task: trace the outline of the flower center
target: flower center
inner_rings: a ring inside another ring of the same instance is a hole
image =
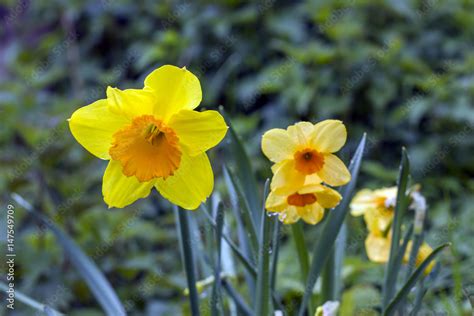
[[[315,195],[311,193],[307,194],[301,194],[295,193],[287,197],[287,203],[290,205],[301,207],[315,203],[317,199]]]
[[[295,164],[295,169],[306,175],[312,174],[321,170],[324,164],[324,156],[316,150],[310,149],[306,149],[299,151],[294,154]]]
[[[174,174],[174,172],[179,166],[181,159],[181,152],[179,146],[179,140],[175,132],[161,121],[156,119],[151,115],[145,115],[134,118],[131,124],[116,132],[113,136],[114,139],[109,150],[112,159],[122,162],[123,172],[126,176],[134,176],[141,182],[149,181],[155,178],[166,178]]]

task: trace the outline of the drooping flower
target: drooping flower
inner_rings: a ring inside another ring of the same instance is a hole
[[[272,169],[274,173],[271,185],[271,190],[278,190],[285,187],[297,188],[303,186],[306,182],[315,183],[319,183],[323,182],[329,185],[334,186],[344,185],[350,181],[351,176],[348,170],[344,164],[334,153],[340,150],[346,141],[347,135],[346,129],[343,123],[337,120],[327,120],[314,124],[307,122],[300,122],[285,129],[273,129],[266,132],[262,138],[262,152],[275,164]]]
[[[284,190],[272,190],[266,200],[266,210],[272,213],[278,213],[281,221],[286,224],[292,224],[296,222],[301,218],[306,222],[313,225],[321,221],[324,215],[324,209],[328,208],[332,208],[339,204],[342,197],[338,192],[320,184],[308,184],[296,189],[294,188],[284,188]]]
[[[212,193],[214,180],[211,166],[206,151],[219,143],[226,134],[227,127],[221,115],[215,111],[193,111],[203,99],[199,79],[186,69],[165,64],[146,77],[143,89],[134,89],[120,90],[116,88],[107,87],[107,98],[99,100],[74,112],[69,121],[71,132],[78,142],[90,152],[99,158],[110,161],[104,174],[102,190],[105,202],[111,207],[123,207],[149,195],[153,186],[166,198],[175,204],[187,209],[195,209]]]

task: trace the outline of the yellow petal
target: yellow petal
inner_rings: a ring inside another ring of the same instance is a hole
[[[274,169],[275,173],[272,179],[271,185],[271,189],[275,191],[280,194],[288,193],[292,193],[296,191],[303,185],[305,180],[305,176],[295,170],[294,164],[294,160],[285,160],[277,164],[279,166]]]
[[[322,219],[324,215],[324,209],[317,203],[313,203],[313,204],[305,206],[306,207],[298,207],[297,206],[298,214],[305,222],[309,224],[314,225],[320,222]]]
[[[351,176],[348,170],[343,162],[336,156],[332,154],[328,154],[324,156],[324,164],[322,168],[318,173],[321,179],[326,183],[332,186],[340,186],[346,184],[351,180]]]
[[[262,137],[262,144],[261,142],[262,151],[268,159],[272,161],[277,163],[283,160],[293,158],[294,153],[296,144],[287,131],[283,129],[271,129],[265,133]]]
[[[69,120],[69,126],[72,134],[81,145],[90,152],[99,158],[104,159],[110,159],[109,150],[113,140],[113,134],[124,126],[130,122],[125,116],[112,112],[106,100],[101,99],[91,104],[80,108],[74,112]]]
[[[157,180],[156,185],[157,190],[167,199],[173,203],[185,209],[192,210],[198,208],[200,204],[206,200],[213,190],[214,180],[213,172],[208,158],[205,152],[194,157],[191,157],[183,153],[180,165],[173,176],[166,178],[166,180],[161,179]]]
[[[265,206],[268,211],[275,212],[280,212],[286,207],[287,207],[286,195],[281,195],[277,194],[273,191],[271,191],[267,197]]]
[[[147,197],[149,195],[150,191],[154,184],[154,181],[140,182],[134,176],[130,177],[125,176],[122,172],[122,167],[119,161],[111,160],[108,165],[104,174],[103,179],[102,193],[105,201],[109,207],[113,207],[122,208],[132,203],[141,198]]]
[[[368,209],[372,209],[376,207],[374,200],[374,194],[372,190],[367,189],[363,189],[358,192],[357,193],[352,200],[350,204],[351,214],[351,215],[356,216],[360,216],[364,214]]]
[[[324,208],[328,209],[336,207],[339,203],[341,201],[342,197],[338,192],[332,189],[328,188],[325,187],[324,190],[315,193],[317,199],[317,203],[318,203]]]
[[[280,213],[279,218],[284,224],[292,224],[296,222],[300,219],[300,216],[298,215],[297,208],[294,206],[290,206]]]
[[[331,153],[339,151],[341,147],[345,144],[347,136],[346,128],[342,122],[337,120],[325,120],[314,125],[314,130],[311,139],[313,146],[320,152],[327,153]]]
[[[122,113],[131,119],[141,115],[154,115],[156,101],[153,92],[142,89],[131,89],[121,90],[117,88],[107,87],[107,100],[111,108],[116,112],[120,112]]]
[[[178,137],[181,145],[185,147],[189,155],[194,156],[200,154],[217,145],[224,137],[228,128],[222,116],[216,111],[208,111],[200,112],[189,110],[183,110],[172,116],[168,125],[174,130]]]
[[[156,108],[158,112],[154,114],[162,118],[166,121],[174,114],[183,109],[187,109],[191,110],[197,107],[201,101],[202,97],[201,87],[198,78],[184,67],[180,68],[170,65],[165,65],[155,70],[145,78],[145,89],[152,91],[155,96],[156,102],[159,106]]]
[[[311,122],[299,122],[293,125],[288,127],[288,133],[295,143],[299,145],[299,147],[305,147],[309,145],[311,139],[314,132],[314,126]]]
[[[365,246],[368,258],[371,261],[379,263],[385,263],[388,261],[390,250],[390,246],[391,240],[388,238],[378,236],[371,234],[369,234],[365,241]]]

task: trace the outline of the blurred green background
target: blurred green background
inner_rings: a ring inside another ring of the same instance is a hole
[[[364,131],[368,133],[368,151],[363,164],[359,187],[391,186],[395,184],[401,147],[406,146],[410,155],[413,181],[420,184],[429,204],[427,241],[433,247],[450,240],[454,244],[440,259],[439,275],[431,283],[422,312],[426,314],[470,315],[472,311],[468,298],[474,294],[474,195],[474,2],[459,0],[444,1],[430,0],[265,1],[250,3],[239,1],[124,1],[13,1],[1,0],[0,5],[0,185],[3,211],[12,200],[9,194],[17,192],[65,230],[97,264],[107,277],[131,315],[179,314],[186,309],[185,282],[180,259],[174,218],[170,205],[155,193],[125,209],[107,209],[101,195],[101,179],[106,163],[95,158],[77,143],[69,132],[66,119],[79,107],[104,97],[107,85],[122,88],[141,88],[146,75],[163,64],[185,66],[200,78],[204,97],[201,107],[214,109],[222,104],[250,156],[261,187],[265,178],[271,176],[270,165],[260,151],[261,134],[269,128],[286,126],[300,120],[317,121],[328,118],[342,119],[348,128],[348,143],[341,155],[347,161]],[[101,315],[100,308],[50,232],[38,226],[22,207],[16,206],[17,290],[71,315]],[[362,245],[367,232],[361,218],[348,218],[348,247],[343,272],[344,281],[342,315],[376,315],[384,266],[369,263]],[[289,229],[284,227],[277,289],[288,304],[297,303],[302,287],[292,241],[285,236]],[[216,191],[226,198],[221,172],[223,162],[233,166],[233,157],[225,151],[226,141],[210,154],[216,177]],[[34,311],[17,301],[14,315],[33,315]],[[236,270],[233,283],[239,289],[239,263],[229,260],[230,271]],[[5,219],[2,215],[1,244],[5,243]],[[308,243],[311,248],[315,229],[308,229]]]

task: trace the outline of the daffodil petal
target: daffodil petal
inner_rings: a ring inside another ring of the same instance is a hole
[[[303,121],[304,122],[299,122],[293,125],[288,127],[288,132],[289,136],[294,140],[292,141],[302,147],[305,147],[309,145],[311,139],[312,139],[314,131],[314,126],[312,123]]]
[[[348,183],[351,179],[351,175],[344,163],[336,156],[332,154],[324,155],[324,164],[322,169],[318,173],[321,179],[326,183],[332,186],[340,186]]]
[[[294,154],[296,144],[292,138],[291,138],[286,130],[282,129],[271,129],[265,133],[262,137],[262,151],[268,159],[272,161],[277,163],[283,160],[292,158]]]
[[[365,241],[365,246],[367,254],[370,261],[378,263],[385,263],[388,261],[390,249],[390,245],[391,241],[390,238],[387,238],[370,234],[369,234]]]
[[[347,131],[345,125],[341,121],[337,120],[325,120],[314,125],[314,129],[311,138],[311,142],[314,147],[320,152],[327,153],[331,153],[339,151],[346,141],[347,137]]]
[[[155,186],[161,195],[173,203],[185,209],[192,210],[198,208],[200,204],[206,200],[213,190],[214,180],[213,172],[208,158],[205,153],[192,157],[183,153],[180,165],[173,176],[163,179],[158,179]]]
[[[138,116],[143,115],[149,115],[153,114],[156,102],[153,92],[142,89],[131,89],[121,90],[117,88],[107,87],[107,100],[110,106],[113,111],[122,113],[131,119]]]
[[[81,145],[90,152],[99,158],[104,159],[110,159],[109,150],[113,140],[113,134],[124,126],[129,123],[129,120],[124,116],[112,111],[108,105],[107,100],[102,99],[91,104],[80,108],[74,112],[69,120],[69,126],[72,134]]]
[[[294,206],[290,206],[280,213],[279,217],[280,221],[284,223],[285,224],[293,224],[297,222],[300,218],[299,214],[298,216],[297,208]]]
[[[329,188],[325,188],[324,190],[315,193],[317,199],[317,203],[318,203],[324,208],[328,209],[336,207],[339,203],[341,201],[342,197],[338,192],[334,190]]]
[[[306,207],[299,207],[297,208],[298,212],[298,214],[305,222],[309,224],[314,225],[320,222],[322,219],[324,215],[324,209],[317,203],[313,203],[313,204],[305,206]]]
[[[360,216],[364,214],[367,210],[371,208],[375,208],[376,206],[374,202],[374,194],[372,190],[367,189],[363,189],[358,192],[357,193],[352,200],[350,204],[350,207],[351,215],[356,216]]]
[[[106,169],[103,178],[102,193],[105,201],[109,207],[113,207],[122,208],[132,203],[141,198],[145,198],[149,195],[150,191],[154,184],[154,181],[140,182],[134,176],[128,177],[122,173],[122,166],[119,161],[111,160]]]
[[[172,128],[177,135],[181,144],[187,149],[187,153],[192,156],[195,156],[202,153],[215,146],[224,138],[228,128],[223,118],[219,112],[210,110],[208,111],[199,112],[190,110],[182,110],[171,117],[168,126]]]
[[[163,117],[165,121],[170,118],[173,114],[178,112],[183,109],[187,109],[192,110],[198,106],[202,99],[202,93],[200,83],[197,77],[184,67],[180,68],[170,65],[165,65],[155,70],[145,78],[145,89],[152,91],[154,93],[157,107],[155,107],[155,115]]]
[[[287,204],[286,197],[285,195],[281,195],[277,194],[273,191],[271,191],[268,196],[266,200],[266,204],[265,205],[267,210],[273,212],[281,212],[284,208],[288,206]]]
[[[294,160],[284,160],[277,164],[279,166],[273,170],[275,171],[271,184],[271,189],[275,191],[279,194],[290,193],[296,188],[301,187],[304,183],[306,176],[296,171],[294,165]]]

